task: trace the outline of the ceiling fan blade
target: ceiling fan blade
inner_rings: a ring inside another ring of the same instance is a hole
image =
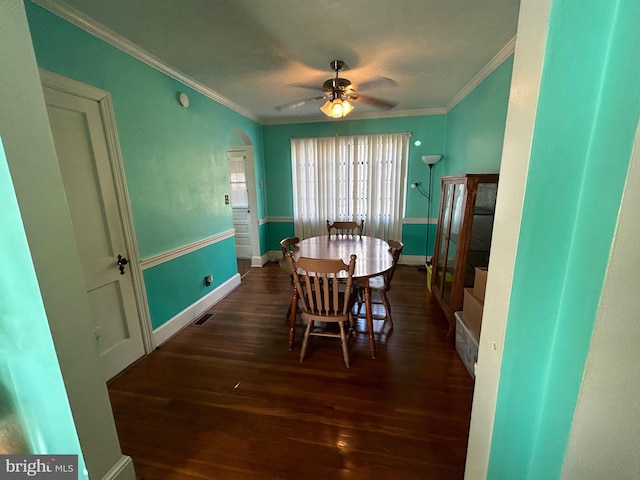
[[[274,107],[277,111],[280,111],[294,108],[313,102],[325,99],[325,95],[320,95],[322,96],[318,96],[305,99],[292,102],[282,105]]]
[[[360,91],[373,88],[384,87],[397,86],[397,82],[394,80],[386,77],[380,76],[379,78],[358,84],[356,84],[356,88]]]
[[[293,83],[288,85],[288,86],[293,87],[306,89],[310,90],[321,91],[321,89],[320,85],[316,84],[295,83]]]
[[[357,94],[352,95],[348,98],[357,102],[368,104],[385,109],[390,109],[396,106],[398,102],[393,102],[381,99],[374,97]]]

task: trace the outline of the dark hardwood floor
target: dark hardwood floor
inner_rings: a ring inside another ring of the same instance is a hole
[[[312,337],[304,363],[299,362],[301,327],[298,331],[294,351],[287,351],[288,327],[284,317],[291,294],[290,279],[275,263],[253,269],[243,277],[241,286],[209,311],[214,315],[201,325],[190,325],[152,353],[109,382],[109,392],[123,452],[132,457],[139,479],[325,479],[438,479],[461,479],[463,475],[473,383],[446,336],[447,324],[439,309],[426,295],[425,274],[414,267],[399,265],[389,297],[393,307],[394,332],[376,321],[377,359],[370,359],[364,320],[358,320],[358,337],[351,345],[351,368],[345,368],[338,339]]]

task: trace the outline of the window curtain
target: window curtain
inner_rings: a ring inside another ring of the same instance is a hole
[[[365,220],[365,234],[376,238],[401,240],[403,215],[406,191],[406,171],[410,133],[295,139],[291,140],[294,216],[294,234],[301,238],[327,234],[326,221],[356,221]]]

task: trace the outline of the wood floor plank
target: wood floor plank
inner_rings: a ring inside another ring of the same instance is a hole
[[[374,322],[378,354],[375,360],[370,359],[365,320],[357,319],[358,338],[350,345],[351,369],[344,366],[339,340],[312,337],[304,363],[298,362],[302,325],[298,327],[294,351],[288,352],[288,324],[285,316],[291,293],[290,278],[274,263],[261,268],[252,268],[237,289],[207,312],[213,314],[203,325],[189,325],[162,346],[108,383],[109,391],[123,452],[132,457],[138,477],[145,480],[238,479],[459,479],[463,477],[473,383],[450,342],[446,340],[447,323],[439,309],[426,295],[425,274],[414,267],[399,265],[390,294],[395,328],[392,332],[380,321]]]

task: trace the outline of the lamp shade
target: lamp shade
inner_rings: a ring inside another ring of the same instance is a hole
[[[334,98],[336,99],[329,100],[319,109],[326,115],[333,118],[339,118],[344,117],[350,113],[355,107],[347,100],[342,100],[339,98]]]
[[[441,154],[433,154],[431,155],[426,155],[422,156],[422,159],[424,163],[428,165],[432,165],[435,164],[441,160],[442,156]]]

